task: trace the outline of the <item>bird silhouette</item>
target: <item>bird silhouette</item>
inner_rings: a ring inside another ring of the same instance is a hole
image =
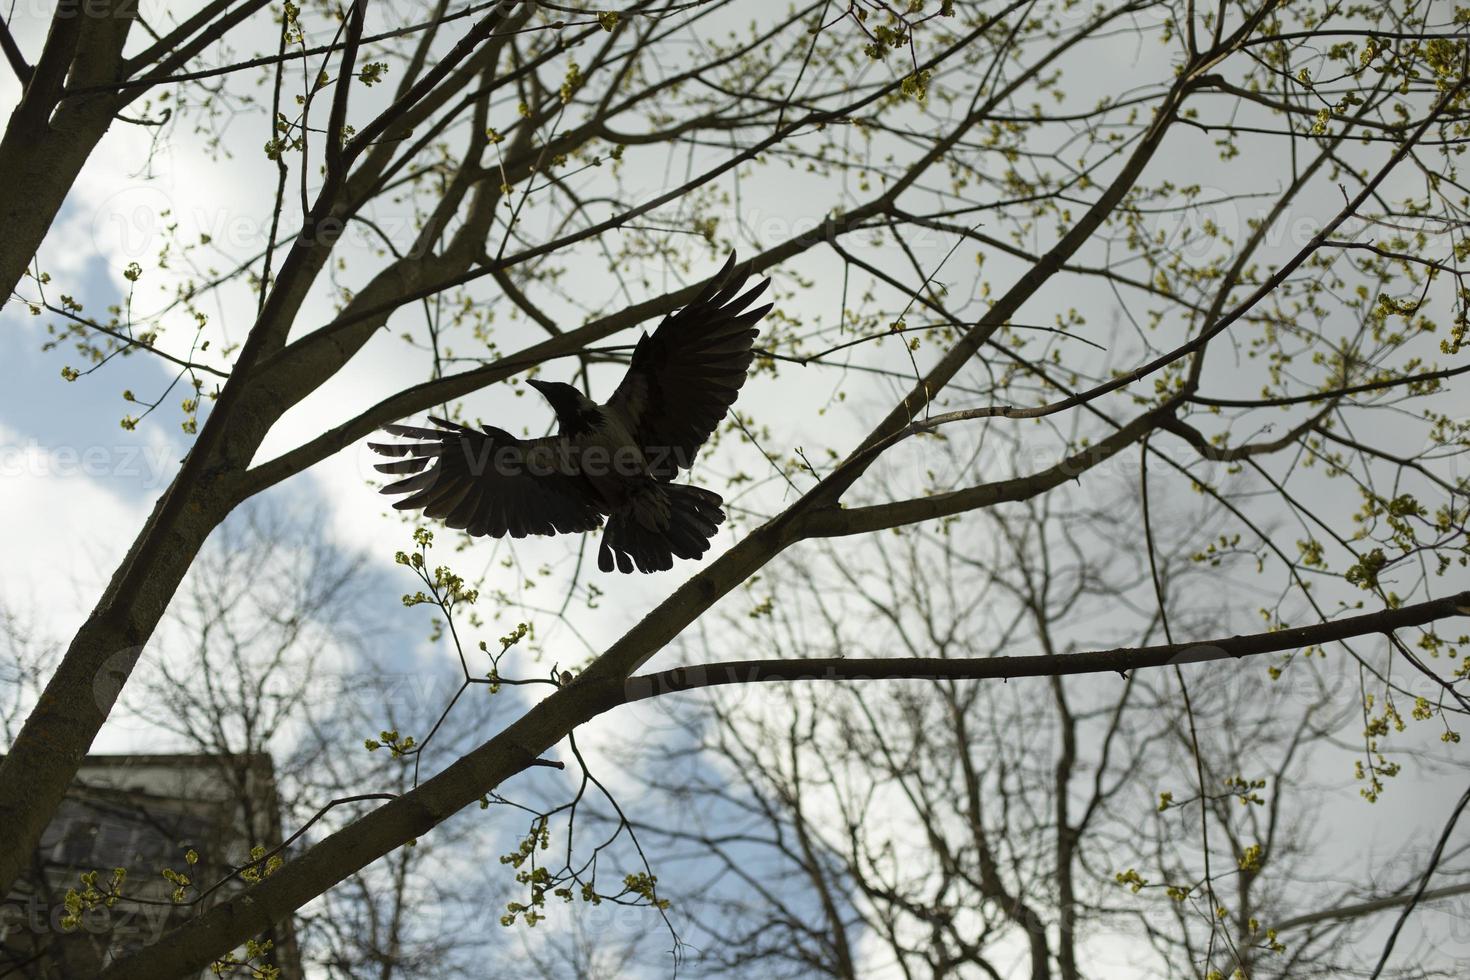
[[[410,494],[392,505],[399,510],[418,510],[472,536],[515,537],[592,531],[604,524],[598,561],[601,571],[650,572],[672,569],[673,558],[698,559],[725,518],[720,494],[698,486],[673,483],[724,418],[748,375],[757,323],[772,306],[748,307],[770,285],[767,278],[741,294],[748,275],[735,267],[734,253],[690,304],[669,316],[637,342],[626,374],[607,402],[599,405],[571,384],[528,380],[554,410],[559,427],[555,435],[523,440],[490,425],[476,429],[431,416],[435,429],[399,424],[383,426],[387,433],[416,441],[368,445],[379,454],[404,458],[376,466],[381,473],[407,476],[382,488],[384,494]]]

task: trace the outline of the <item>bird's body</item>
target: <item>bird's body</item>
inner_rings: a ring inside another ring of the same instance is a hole
[[[637,344],[627,373],[607,403],[598,404],[570,384],[529,380],[557,413],[557,434],[524,441],[492,426],[478,430],[432,417],[436,429],[397,425],[384,427],[391,434],[422,440],[415,443],[371,444],[380,453],[408,458],[377,466],[382,473],[413,474],[384,488],[383,493],[409,493],[395,508],[416,509],[472,534],[496,537],[588,531],[605,524],[598,562],[602,571],[656,571],[671,568],[673,559],[702,557],[724,516],[718,493],[673,481],[723,419],[745,379],[757,331],[754,325],[771,307],[746,308],[768,285],[769,279],[737,296],[745,277],[735,273],[733,257],[690,305],[670,316]]]
[[[581,461],[581,469],[594,490],[611,509],[622,505],[642,478],[647,480],[648,468],[647,461],[623,413],[610,406],[593,403],[569,384],[564,386],[587,404],[579,407],[577,418],[585,421],[589,428],[581,429],[577,423],[559,423],[558,436],[567,438],[572,458]],[[545,393],[554,390],[552,386],[533,380],[528,383]]]

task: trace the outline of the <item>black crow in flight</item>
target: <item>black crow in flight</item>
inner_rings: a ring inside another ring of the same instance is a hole
[[[722,421],[747,377],[758,322],[772,306],[747,307],[769,286],[768,278],[741,294],[747,273],[735,269],[733,256],[690,304],[665,318],[651,335],[645,333],[634,349],[628,371],[608,401],[600,406],[570,384],[529,380],[556,412],[557,434],[523,441],[496,427],[471,428],[430,416],[437,429],[400,425],[385,425],[385,431],[417,442],[369,445],[378,453],[406,458],[376,466],[381,473],[412,474],[383,488],[386,494],[412,494],[394,503],[396,509],[412,509],[476,536],[517,537],[591,531],[607,521],[598,554],[602,571],[647,572],[671,569],[674,558],[702,557],[724,516],[721,496],[709,489],[672,482]]]

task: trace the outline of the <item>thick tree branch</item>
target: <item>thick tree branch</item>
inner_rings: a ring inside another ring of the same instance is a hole
[[[1411,892],[1339,906],[1297,916],[1272,923],[1272,928],[1279,932],[1301,928],[1324,922],[1357,919],[1391,909],[1400,908],[1416,900],[1420,904],[1470,894],[1470,881],[1464,883],[1426,890],[1417,896]]]
[[[1469,590],[1434,600],[1293,629],[1188,642],[1053,655],[1004,656],[981,659],[945,658],[802,658],[786,660],[752,660],[683,667],[631,677],[627,683],[629,702],[681,691],[765,681],[935,679],[1000,679],[1114,672],[1241,658],[1291,650],[1423,625],[1456,616],[1470,616]]]
[[[28,84],[35,70],[26,61],[7,24],[0,22],[0,46],[10,66],[23,87]]]
[[[799,518],[797,526],[801,534],[814,537],[829,537],[853,535],[936,519],[1003,503],[1033,498],[1070,480],[1077,480],[1084,473],[1109,459],[1160,425],[1174,408],[1170,404],[1141,415],[1104,439],[1037,473],[930,496],[854,508],[827,507],[808,511]]]
[[[268,4],[269,0],[252,0],[236,6],[231,0],[213,0],[175,29],[123,64],[123,76],[130,75],[145,67],[153,67],[149,77],[141,81],[99,80],[95,83],[73,80],[67,95],[83,95],[116,92],[124,104],[132,101],[145,92],[147,87],[165,80],[169,72],[184,64]],[[217,16],[221,18],[216,23],[209,23]]]
[[[1182,438],[1198,451],[1201,456],[1212,461],[1236,461],[1255,456],[1272,454],[1294,443],[1311,431],[1329,414],[1334,410],[1335,405],[1329,405],[1275,439],[1243,444],[1238,446],[1214,445],[1196,428],[1173,416],[1161,420],[1159,427]]]

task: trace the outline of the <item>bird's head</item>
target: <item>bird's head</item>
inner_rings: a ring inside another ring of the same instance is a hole
[[[556,414],[562,434],[572,434],[589,429],[601,421],[601,410],[575,386],[565,383],[528,379],[526,383],[539,392],[548,402]]]

